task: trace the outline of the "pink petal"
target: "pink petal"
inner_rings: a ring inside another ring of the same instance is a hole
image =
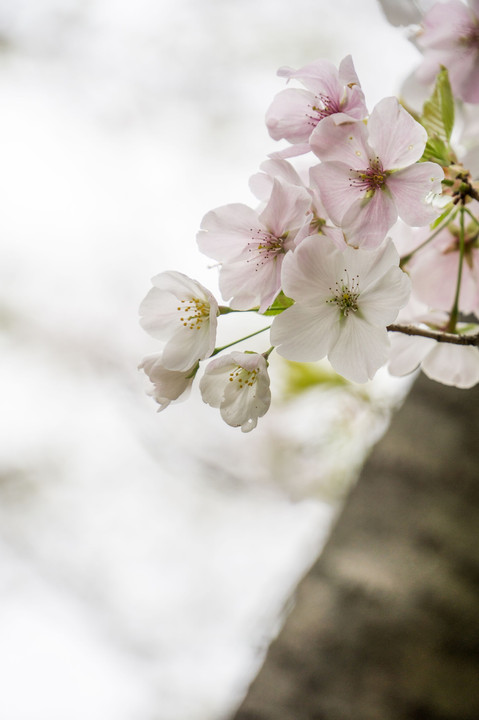
[[[259,221],[257,212],[245,205],[237,203],[225,205],[211,211],[204,216],[201,225],[202,230],[197,235],[197,241],[200,251],[209,257],[222,261],[231,261],[240,255],[244,247],[251,239],[257,230],[265,230]]]
[[[274,159],[286,159],[299,156],[300,155],[308,153],[311,149],[308,141],[305,143],[299,143],[286,147],[281,150],[270,153],[267,157]]]
[[[431,247],[431,249],[419,254],[417,259],[410,271],[416,296],[430,307],[447,310],[451,308],[455,297],[459,257],[459,251],[442,252]],[[478,286],[477,281],[467,263],[464,262],[461,282],[460,303],[461,310],[466,313],[476,311]],[[475,259],[479,260],[479,251],[473,251]]]
[[[273,189],[267,205],[259,217],[261,224],[265,226],[275,237],[280,238],[286,233],[303,225],[305,220],[306,214],[310,208],[311,202],[311,197],[306,189],[302,187],[283,183],[275,178],[273,182]]]
[[[334,65],[329,61],[324,59],[318,59],[313,62],[295,71],[290,68],[280,68],[277,73],[279,76],[300,80],[304,86],[314,94],[322,94],[339,102],[343,93],[343,86],[339,83],[338,71]]]
[[[302,89],[285,89],[276,95],[266,114],[266,123],[270,136],[275,140],[286,139],[293,144],[307,142],[311,133],[315,126],[309,116],[312,112],[311,107],[314,103],[314,95],[309,91]]]
[[[238,310],[248,310],[254,307],[260,306],[260,312],[264,312],[272,302],[281,288],[281,266],[285,255],[279,255],[264,262],[252,260],[251,262],[241,262],[223,265],[220,272],[219,285],[223,298],[227,301],[231,299],[231,307]]]
[[[356,247],[369,248],[375,248],[383,241],[388,231],[397,220],[397,212],[395,204],[385,187],[384,189],[376,190],[372,196],[359,198],[350,207],[340,223],[343,227],[348,243]]]
[[[442,168],[435,163],[425,162],[415,164],[390,175],[387,180],[387,186],[393,196],[399,215],[403,221],[412,226],[423,226],[430,222],[438,215],[439,211],[426,202],[426,196],[430,193],[439,193],[441,189],[441,182],[444,176]]]
[[[341,225],[343,218],[353,203],[364,195],[364,191],[360,188],[355,186],[351,186],[351,175],[350,166],[342,162],[326,162],[315,166],[311,170],[311,177],[319,189],[322,201],[328,215],[335,225]]]
[[[395,97],[387,97],[380,101],[375,107],[368,122],[369,143],[380,160],[385,170],[402,168],[411,164],[420,159],[423,153],[427,139],[427,132],[399,103]]]
[[[449,0],[449,2],[443,3],[436,3],[424,17],[423,24],[424,29],[418,40],[418,44],[423,48],[448,49],[458,44],[459,37],[466,35],[473,22],[469,11],[465,5],[459,0]]]
[[[469,103],[479,103],[479,54],[477,48],[472,47],[460,57],[456,56],[454,65],[450,65],[450,79],[452,87],[456,91],[460,98]]]
[[[319,123],[311,135],[310,140],[311,150],[323,161],[339,161],[356,170],[366,169],[369,167],[371,151],[367,143],[367,131],[363,121],[352,121],[348,115],[342,113],[327,117]]]
[[[359,78],[358,78],[351,55],[348,55],[340,62],[338,75],[340,83],[344,86],[356,85],[360,86]]]

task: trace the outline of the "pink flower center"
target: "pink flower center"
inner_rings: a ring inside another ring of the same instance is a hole
[[[278,237],[268,232],[259,229],[255,231],[251,227],[250,232],[255,233],[248,244],[248,252],[252,253],[252,257],[248,258],[247,262],[255,262],[257,266],[256,270],[267,262],[271,261],[278,256],[285,253],[284,242],[286,235]]]
[[[379,158],[371,161],[369,167],[365,170],[357,171],[353,169],[349,171],[354,174],[350,178],[350,187],[358,187],[365,190],[366,192],[370,191],[373,193],[377,190],[382,188],[386,184],[387,174],[384,170],[381,162]]]
[[[320,93],[314,97],[312,104],[308,104],[308,109],[309,107],[312,113],[306,113],[306,117],[308,118],[308,124],[315,128],[322,119],[330,115],[341,112],[340,103],[326,95],[321,93]]]
[[[476,24],[470,26],[467,30],[466,34],[462,35],[459,39],[459,44],[469,49],[470,48],[479,50],[479,26]]]

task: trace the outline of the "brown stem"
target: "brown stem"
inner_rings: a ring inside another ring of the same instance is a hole
[[[390,324],[387,328],[388,331],[395,332],[400,332],[407,335],[424,337],[432,339],[438,342],[443,342],[466,346],[475,346],[479,347],[479,333],[471,335],[463,335],[425,329],[409,325]]]

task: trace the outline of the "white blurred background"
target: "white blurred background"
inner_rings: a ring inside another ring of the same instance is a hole
[[[293,586],[319,552],[345,490],[354,479],[368,447],[385,429],[390,406],[400,397],[405,383],[392,383],[383,373],[367,389],[315,388],[299,395],[286,394],[285,368],[272,362],[275,399],[272,409],[249,436],[223,424],[216,411],[202,404],[197,395],[158,414],[136,365],[157,346],[138,326],[137,310],[154,274],[171,268],[184,272],[216,290],[216,274],[196,249],[195,236],[204,213],[228,201],[254,204],[247,181],[276,145],[268,137],[262,118],[275,93],[285,86],[274,74],[280,65],[299,67],[321,56],[336,63],[351,52],[370,108],[383,96],[395,93],[419,56],[402,31],[388,26],[375,0],[99,0],[0,0],[0,243],[0,377],[1,399],[0,488],[0,719],[5,720],[217,720],[231,713],[253,676]],[[222,331],[226,341],[236,336],[235,320],[227,316]],[[262,325],[253,317],[251,330]]]

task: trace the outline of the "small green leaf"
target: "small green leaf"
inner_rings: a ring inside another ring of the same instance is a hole
[[[288,297],[281,291],[275,299],[273,303],[263,314],[266,316],[270,316],[279,314],[292,305],[293,305],[294,301]]]
[[[442,214],[431,223],[430,228],[432,230],[436,229],[447,217],[451,212],[452,208],[454,207],[452,201],[446,207],[446,208]]]
[[[424,104],[420,122],[428,133],[428,139],[422,160],[430,160],[445,165],[449,165],[453,154],[450,145],[450,140],[454,124],[454,100],[449,80],[447,69],[442,67],[436,79],[435,87],[431,96]]]
[[[423,161],[430,161],[438,163],[442,166],[448,166],[451,162],[451,150],[442,139],[435,137],[430,137],[426,144],[424,152],[420,160]]]
[[[351,383],[331,369],[319,363],[302,363],[284,360],[284,383],[283,390],[286,398],[290,398],[298,395],[315,387],[321,386],[328,387],[350,387]]]

